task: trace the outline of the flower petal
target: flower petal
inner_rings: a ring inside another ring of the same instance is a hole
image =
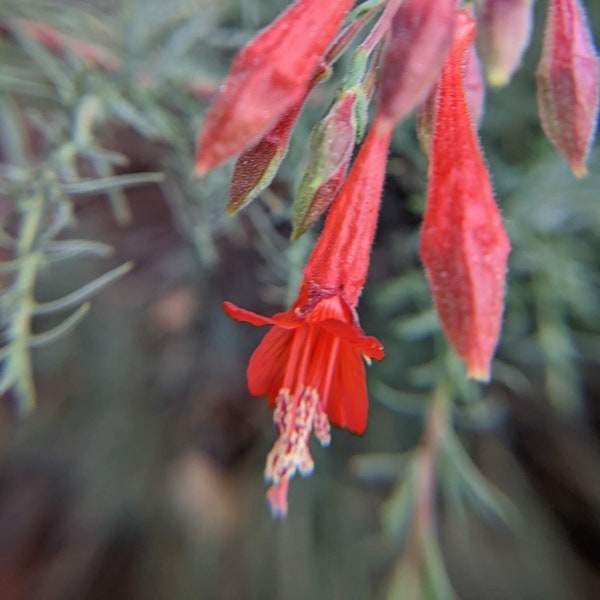
[[[232,318],[238,321],[248,323],[257,326],[273,325],[274,323],[273,319],[268,318],[248,310],[240,308],[230,302],[223,302],[223,310]]]
[[[370,336],[366,336],[354,325],[336,320],[332,319],[328,319],[319,324],[323,329],[355,347],[361,353],[380,361],[384,356],[382,344],[374,337]]]
[[[290,351],[290,343],[295,332],[277,327],[273,327],[265,336],[251,357],[247,372],[248,386],[250,393],[254,396],[260,396],[269,394],[270,397],[276,396],[282,382]]]
[[[347,428],[351,433],[362,434],[366,428],[368,408],[368,399],[365,375],[365,369],[361,354],[349,344],[340,344],[337,367],[333,377],[332,385],[327,408],[327,414],[330,420],[334,425]]]

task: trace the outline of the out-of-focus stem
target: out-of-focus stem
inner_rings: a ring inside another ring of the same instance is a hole
[[[443,391],[437,390],[434,395],[431,408],[427,418],[423,440],[417,452],[415,468],[416,472],[416,483],[415,514],[413,524],[414,531],[419,537],[424,533],[430,532],[433,526],[434,514],[434,504],[436,489],[436,472],[438,455],[442,440],[447,428],[447,397]]]
[[[422,441],[416,452],[412,467],[412,475],[414,494],[412,518],[403,555],[400,559],[396,571],[394,588],[401,585],[403,592],[402,600],[417,600],[421,597],[423,572],[435,551],[435,509],[437,464],[440,448],[448,426],[448,409],[449,399],[441,385],[434,393],[430,410],[425,425]]]
[[[32,383],[33,379],[31,360],[29,349],[29,341],[31,337],[31,325],[35,306],[34,295],[37,272],[42,255],[35,247],[40,234],[45,204],[43,193],[38,193],[32,195],[27,201],[17,242],[16,259],[21,263],[13,285],[11,303],[14,311],[9,330],[9,338],[8,343],[11,347],[4,368],[9,373],[12,380],[19,387],[20,401],[19,411],[27,414],[35,405],[35,390]]]

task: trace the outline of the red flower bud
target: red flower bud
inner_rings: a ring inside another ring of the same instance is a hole
[[[583,7],[578,0],[552,0],[549,4],[541,58],[537,71],[537,97],[542,126],[546,135],[561,156],[565,158],[576,176],[586,175],[585,162],[595,131],[599,97],[598,89],[600,78],[598,57],[592,42]]]
[[[487,80],[490,85],[499,87],[507,84],[521,63],[522,56],[528,45],[531,36],[533,16],[533,0],[476,0],[477,32],[477,50],[484,65]]]
[[[474,38],[475,22],[461,11],[456,38],[450,54],[443,68],[432,148],[428,194],[421,241],[421,255],[431,287],[436,307],[446,334],[459,355],[467,362],[468,376],[482,380],[489,379],[489,366],[499,335],[502,316],[506,265],[510,247],[493,195],[489,176],[469,114],[463,84],[463,65],[466,53]]]
[[[255,143],[274,126],[284,113],[300,101],[304,96],[314,73],[327,48],[334,38],[353,0],[298,0],[248,44],[235,59],[230,72],[207,115],[199,142],[196,158],[196,174],[202,175]]]
[[[385,59],[379,88],[380,92],[378,112],[382,119],[388,119],[395,124],[404,118],[418,105],[424,101],[433,84],[437,79],[448,51],[451,46],[456,17],[456,0],[404,0],[393,18],[390,33],[390,39]]]
[[[236,162],[230,186],[230,199],[226,210],[230,214],[234,214],[254,199],[271,184],[281,163],[288,151],[290,137],[305,99],[288,110],[270,132],[255,145],[243,152]]]
[[[351,91],[342,94],[327,115],[316,127],[311,137],[308,165],[297,193],[294,208],[292,239],[298,239],[324,213],[336,197],[344,182],[356,140],[356,122],[355,113],[357,101],[357,92]]]

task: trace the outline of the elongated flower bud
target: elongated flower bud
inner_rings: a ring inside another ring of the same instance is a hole
[[[265,29],[244,48],[234,61],[230,73],[221,87],[220,93],[208,112],[198,146],[196,161],[196,174],[202,175],[257,142],[274,126],[284,113],[300,101],[305,94],[316,67],[335,36],[347,11],[353,5],[353,0],[298,0],[275,21]]]
[[[463,84],[463,63],[467,49],[474,39],[474,21],[461,11],[457,34],[452,50],[443,68],[432,148],[427,202],[421,240],[421,253],[439,316],[445,332],[456,351],[466,361],[468,376],[482,380],[489,379],[489,366],[499,335],[503,310],[504,287],[507,259],[510,247],[493,195],[488,173],[468,111]]]
[[[312,226],[317,219],[324,213],[336,197],[344,182],[356,140],[356,124],[355,111],[357,107],[357,92],[344,92],[327,115],[316,127],[311,137],[308,165],[297,193],[294,208],[292,239],[296,239]]]
[[[576,176],[586,175],[585,161],[595,132],[598,108],[600,75],[598,57],[587,24],[583,6],[578,0],[552,0],[549,5],[544,37],[541,60],[537,70],[537,97],[542,126],[546,135],[561,156],[565,158]]]
[[[522,57],[529,43],[531,36],[533,17],[533,0],[477,0],[476,5],[477,29],[477,50],[483,63],[487,80],[490,85],[499,87],[507,84],[521,63]]]
[[[395,124],[404,118],[417,106],[424,101],[432,86],[438,77],[452,41],[456,17],[456,0],[404,0],[397,11],[392,22],[389,42],[380,83],[380,91],[378,112],[383,119],[388,119]]]
[[[230,199],[227,208],[227,212],[232,215],[252,201],[271,184],[288,150],[290,137],[304,102],[303,100],[287,111],[271,131],[255,145],[243,152],[237,160],[235,165],[230,187]]]

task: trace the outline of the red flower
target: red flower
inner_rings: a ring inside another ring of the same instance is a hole
[[[323,445],[330,443],[329,422],[361,434],[366,427],[368,403],[363,359],[383,359],[383,348],[375,338],[363,335],[355,309],[365,281],[378,214],[387,153],[391,137],[391,128],[376,121],[358,155],[350,174],[329,214],[321,236],[306,266],[298,298],[290,310],[267,318],[225,302],[224,308],[232,318],[258,326],[268,325],[272,326],[252,356],[247,373],[250,393],[256,396],[268,395],[278,429],[279,437],[268,457],[265,476],[273,485],[267,494],[274,516],[285,516],[287,509],[287,489],[290,478],[298,471],[305,475],[312,471],[313,463],[307,446],[312,431]]]
[[[541,58],[537,71],[537,94],[539,111],[543,130],[560,155],[565,158],[576,176],[584,176],[586,172],[586,159],[596,128],[599,100],[600,64],[586,20],[584,7],[579,0],[551,0],[549,5]]]
[[[421,241],[421,253],[439,316],[448,338],[460,356],[467,362],[468,376],[482,380],[489,379],[489,366],[499,335],[501,325],[507,258],[511,249],[493,195],[490,179],[470,116],[463,84],[465,56],[474,39],[475,27],[473,20],[461,11],[455,42],[442,72],[432,149],[428,194]]]
[[[334,38],[348,9],[352,6],[354,0],[298,0],[275,21],[248,44],[234,60],[231,71],[221,87],[220,93],[208,112],[196,154],[196,173],[202,175],[257,142],[272,128],[285,112],[302,99],[327,48]]]

